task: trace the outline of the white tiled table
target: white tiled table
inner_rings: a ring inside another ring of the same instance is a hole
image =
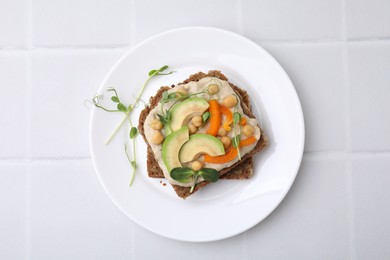
[[[1,0],[0,8],[0,259],[254,259],[390,259],[390,0],[299,0],[295,1],[269,0],[216,0],[212,1],[154,0],[50,0]],[[88,124],[90,111],[84,107],[83,101],[92,96],[105,75],[118,58],[140,41],[156,33],[173,28],[192,25],[211,26],[227,29],[244,35],[259,43],[278,60],[290,76],[298,92],[304,111],[307,132],[304,158],[297,179],[285,200],[267,219],[247,232],[232,238],[212,243],[185,243],[162,238],[136,225],[116,209],[99,184],[93,169],[88,148]]]

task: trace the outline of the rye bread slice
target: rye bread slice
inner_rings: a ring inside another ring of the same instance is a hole
[[[246,167],[235,167],[234,171],[230,171],[221,176],[221,179],[248,179],[253,173],[253,162],[251,156],[243,163]],[[149,102],[151,107],[147,107],[141,112],[139,122],[139,130],[144,138],[145,142],[147,142],[144,135],[144,131],[143,127],[145,119],[150,112],[158,103],[162,97],[162,93],[166,90],[168,90],[172,87],[161,87],[158,91],[155,96],[151,97]],[[156,161],[152,149],[148,144],[147,152],[148,150],[147,156],[148,176],[152,178],[164,178],[163,172]],[[236,87],[236,89],[242,99],[243,104],[246,104],[247,110],[251,110],[248,96],[245,92],[240,89]],[[187,81],[182,84],[188,83]],[[196,80],[200,80],[202,78]]]
[[[264,133],[264,132],[261,128],[261,137],[254,149],[243,157],[241,161],[239,161],[227,168],[220,171],[221,179],[248,179],[253,173],[253,155],[266,147],[268,143],[268,139]],[[165,86],[159,89],[155,96],[151,97],[149,101],[149,105],[140,113],[138,129],[148,146],[147,162],[148,176],[154,178],[164,178],[163,173],[156,160],[150,146],[147,141],[144,132],[144,123],[147,116],[154,107],[157,106],[162,97],[163,92],[175,86],[173,84],[171,87]],[[246,91],[241,89],[229,82],[229,83],[240,99],[243,110],[246,115],[252,118],[256,117],[252,114],[249,97]],[[198,81],[205,77],[214,77],[228,81],[228,80],[220,71],[214,70],[207,73],[199,72],[192,75],[180,84],[185,84],[194,81]],[[184,199],[208,184],[206,180],[196,185],[192,193],[190,193],[190,188],[177,185],[172,185],[178,196]]]

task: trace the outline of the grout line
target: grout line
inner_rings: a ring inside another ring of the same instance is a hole
[[[91,157],[79,158],[67,158],[63,157],[65,158],[34,158],[26,159],[28,158],[10,159],[6,159],[0,158],[0,165],[5,165],[24,164],[28,165],[39,164],[48,164],[52,163],[69,162],[81,162],[85,161],[87,162],[91,161]]]
[[[26,151],[25,156],[19,157],[2,157],[0,158],[0,162],[17,163],[26,163],[30,162],[28,158],[27,159],[28,154],[27,150],[28,150],[27,146],[29,145],[27,143],[26,145]]]
[[[375,158],[379,158],[377,157],[386,158],[390,158],[390,152],[387,151],[383,152],[355,152],[335,151],[331,151],[327,152],[305,152],[304,155],[305,158],[318,159],[354,159]]]
[[[353,212],[354,206],[353,186],[352,185],[352,165],[351,158],[348,158],[346,162],[347,182],[347,196],[349,219],[348,223],[349,235],[349,249],[350,259],[356,259],[355,244],[356,246],[355,237],[355,221]]]
[[[295,44],[299,45],[312,44],[339,44],[344,42],[338,39],[328,39],[308,40],[275,40],[255,39],[254,41],[261,44]]]
[[[16,53],[21,52],[25,52],[32,51],[30,52],[39,51],[55,51],[59,50],[60,51],[65,50],[63,51],[76,50],[86,51],[107,50],[119,50],[128,49],[132,46],[128,45],[114,45],[98,46],[100,45],[92,46],[69,46],[63,45],[65,46],[42,46],[20,47],[0,47],[0,52],[14,52]]]
[[[242,244],[243,242],[243,259],[249,259],[248,248],[248,241],[247,232],[249,231],[247,231],[243,233]]]
[[[304,152],[305,155],[320,156],[327,156],[332,155],[337,156],[345,154],[346,155],[353,158],[357,157],[361,158],[359,157],[369,156],[367,157],[374,156],[390,156],[390,151],[353,151],[349,152],[343,151],[324,151],[322,152]]]
[[[340,155],[345,154],[345,151],[341,150],[335,150],[333,151],[306,151],[305,150],[304,155],[309,155],[316,156],[316,155],[320,156],[329,155]]]
[[[25,255],[26,259],[32,259],[32,223],[31,219],[32,211],[32,178],[31,174],[32,168],[31,160],[32,156],[32,114],[33,103],[32,98],[33,89],[32,80],[32,63],[31,50],[33,46],[33,7],[32,0],[27,1],[28,7],[28,38],[27,43],[26,66],[26,108],[27,108],[25,113],[27,117],[26,122],[26,138],[27,142],[26,147],[26,156],[25,160],[28,162],[27,167],[26,195],[26,233],[25,237],[26,241],[26,248]]]
[[[343,34],[341,35],[342,39],[328,39],[308,40],[270,40],[258,39],[254,39],[255,42],[261,44],[282,44],[280,45],[287,44],[305,45],[308,44],[344,44],[342,43],[349,44],[361,44],[368,43],[373,44],[390,43],[390,39],[370,39],[352,40],[343,39],[343,38],[347,37]]]
[[[352,153],[351,127],[350,98],[350,86],[349,77],[348,56],[347,33],[346,0],[342,0],[342,38],[343,42],[342,47],[342,62],[344,94],[345,105],[345,110],[344,114],[345,118],[345,150],[349,155],[346,159],[346,188],[347,196],[348,228],[349,242],[348,240],[349,248],[349,255],[350,259],[356,259],[355,250],[355,236],[354,227],[353,198],[352,175],[352,166],[351,159],[353,155],[357,155]]]
[[[43,163],[50,162],[69,161],[87,161],[91,160],[91,157],[89,156],[85,157],[45,157],[35,158],[34,157],[33,162],[41,162]]]
[[[138,225],[134,223],[133,224],[131,231],[131,241],[132,239],[130,246],[131,249],[131,253],[132,259],[137,259],[136,256],[136,245],[135,247],[136,236],[135,225]]]
[[[346,13],[346,0],[342,0],[341,3],[342,7],[341,5],[342,12],[341,17],[341,38],[344,43],[347,39],[347,30]]]
[[[304,158],[311,159],[329,159],[327,160],[340,159],[347,158],[348,156],[348,154],[344,152],[340,151],[336,151],[334,152],[314,152],[304,153]]]
[[[33,108],[33,99],[32,70],[32,60],[31,53],[32,52],[28,51],[26,57],[26,102],[26,116],[27,118],[26,123],[27,149],[26,160],[30,161],[32,157],[32,120],[33,112],[32,114]]]
[[[242,0],[237,0],[237,32],[242,35],[243,35],[243,24],[242,7]]]
[[[11,158],[0,158],[0,164],[4,165],[11,164],[30,164],[34,162],[48,162],[67,161],[88,161],[92,159],[91,157],[51,157],[43,158],[45,157],[39,158],[27,158],[27,155],[26,158],[19,157]]]
[[[41,45],[36,45],[31,48],[33,50],[55,50],[59,49],[74,50],[88,50],[90,49],[95,50],[99,50],[104,49],[102,50],[113,49],[121,49],[128,48],[131,46],[128,44],[121,44],[117,45],[82,45],[78,46],[74,45],[57,45],[53,46]]]
[[[135,29],[132,29],[132,39],[130,45],[97,45],[75,46],[69,45],[47,46],[33,46],[29,47],[11,46],[4,46],[0,47],[0,52],[12,52],[14,53],[30,51],[51,51],[62,50],[66,51],[75,50],[89,51],[110,50],[123,50],[128,49],[135,45],[137,41]],[[255,42],[261,44],[277,44],[286,45],[290,44],[294,45],[327,44],[363,44],[367,43],[376,44],[386,44],[390,43],[390,39],[373,39],[351,40],[346,40],[346,41],[334,39],[303,40],[274,40],[254,39]],[[239,33],[242,34],[242,29],[238,28]],[[132,27],[136,27],[134,22]]]
[[[349,156],[349,158],[356,159],[373,158],[379,158],[377,157],[385,158],[390,157],[390,152],[353,152],[348,154]]]
[[[350,107],[351,104],[350,99],[350,88],[348,58],[348,47],[346,42],[344,42],[342,48],[342,53],[343,77],[344,92],[345,98],[344,96],[345,104],[345,131],[346,145],[346,149],[347,153],[352,151],[351,130]]]
[[[390,40],[390,38],[388,37],[372,37],[360,38],[348,39],[346,36],[346,41],[349,42],[357,42],[355,43],[364,42],[389,42]]]
[[[0,159],[0,165],[30,165],[32,161],[25,159],[11,159],[3,160],[5,159]]]
[[[304,156],[308,158],[330,159],[343,158],[360,159],[378,157],[386,158],[390,157],[390,151],[383,151],[363,152],[359,152],[353,151],[355,152],[335,151],[324,151],[322,152],[304,152]],[[77,157],[66,156],[62,157],[37,157],[33,158],[33,157],[28,158],[18,157],[4,157],[0,158],[0,164],[19,163],[45,162],[49,162],[72,161],[88,161],[92,159],[90,156],[83,156]]]
[[[390,151],[350,151],[352,152],[348,152],[352,155],[361,156],[359,157],[364,156],[370,156],[375,155],[373,156],[379,155],[388,156],[390,155]]]
[[[26,187],[26,218],[25,222],[26,226],[26,230],[25,239],[26,239],[25,244],[26,249],[25,254],[26,259],[31,259],[32,243],[32,223],[31,219],[32,213],[32,194],[31,189],[32,191],[31,170],[31,164],[28,164],[27,174]]]
[[[12,46],[1,46],[0,48],[0,52],[14,52],[27,51],[28,49],[28,47]]]
[[[27,1],[28,9],[28,25],[27,29],[28,33],[27,48],[28,49],[32,49],[33,45],[33,9],[32,0],[28,0],[30,1]]]

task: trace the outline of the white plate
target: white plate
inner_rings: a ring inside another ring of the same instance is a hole
[[[214,28],[192,27],[173,30],[155,36],[143,42],[127,53],[111,70],[100,87],[99,94],[108,87],[115,87],[124,103],[131,103],[150,70],[166,65],[177,72],[168,76],[161,76],[151,81],[142,97],[146,100],[154,94],[160,86],[173,84],[183,81],[192,73],[214,69],[221,70],[231,81],[249,92],[255,114],[261,120],[263,128],[270,139],[270,146],[256,156],[254,174],[250,180],[221,180],[206,187],[185,200],[178,198],[170,185],[163,186],[159,180],[148,178],[146,170],[146,146],[141,136],[137,140],[138,170],[133,185],[128,187],[131,169],[124,152],[124,144],[127,140],[128,126],[122,129],[110,145],[104,145],[104,141],[122,119],[122,115],[110,113],[94,108],[91,115],[90,132],[91,153],[98,176],[105,190],[120,210],[136,223],[153,232],[169,238],[186,241],[214,241],[234,236],[254,226],[270,214],[284,198],[295,178],[302,158],[304,143],[304,124],[301,106],[295,90],[288,76],[277,62],[263,49],[248,39],[234,33]],[[132,115],[133,122],[138,122],[140,107]]]

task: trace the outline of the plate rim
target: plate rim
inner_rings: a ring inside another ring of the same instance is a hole
[[[216,238],[198,240],[194,239],[184,239],[171,236],[155,231],[133,219],[116,201],[108,190],[101,177],[94,157],[93,142],[92,137],[94,117],[97,109],[93,106],[89,120],[89,145],[92,163],[100,184],[105,192],[120,212],[121,212],[132,221],[143,228],[153,233],[172,240],[190,242],[207,242],[218,241],[233,237],[247,231],[260,223],[274,212],[277,207],[282,203],[295,181],[302,163],[305,143],[305,123],[302,105],[295,87],[287,73],[277,60],[267,51],[261,46],[252,40],[238,33],[216,27],[202,26],[187,26],[168,30],[158,33],[148,38],[143,40],[131,48],[122,55],[109,70],[99,85],[97,92],[99,93],[105,88],[104,84],[120,64],[132,53],[145,44],[154,40],[155,39],[167,34],[181,32],[179,31],[202,30],[214,31],[230,35],[246,42],[266,55],[274,64],[291,86],[293,97],[298,106],[298,109],[300,121],[299,127],[301,130],[301,136],[299,137],[302,141],[299,151],[299,159],[296,161],[297,165],[290,182],[286,187],[280,198],[263,216],[244,228],[238,231],[223,235]]]

